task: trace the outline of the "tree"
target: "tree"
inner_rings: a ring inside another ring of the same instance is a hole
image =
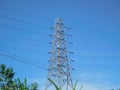
[[[24,81],[21,81],[18,77],[18,79],[13,80],[13,78],[15,74],[13,70],[13,68],[9,67],[7,69],[6,65],[2,64],[0,66],[0,90],[38,90],[38,84],[37,83],[33,83],[29,86],[28,84],[27,86],[27,81],[25,77]]]
[[[12,87],[14,81],[13,80],[14,74],[16,73],[14,73],[12,68],[10,68],[12,67],[8,68],[3,64],[1,64],[0,67],[0,77],[1,89],[6,90],[7,90]]]
[[[31,83],[30,90],[38,90],[38,85],[39,87],[38,83],[34,82],[35,83]]]
[[[28,87],[27,82],[26,78],[25,78],[23,83],[19,78],[15,80],[14,83],[14,89],[17,90],[29,90],[29,85]]]

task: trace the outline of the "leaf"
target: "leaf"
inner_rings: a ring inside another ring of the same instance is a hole
[[[77,87],[78,80],[77,80],[74,85],[73,88],[73,90],[76,90],[76,85]]]
[[[56,89],[57,90],[61,90],[61,88],[59,88],[55,82],[49,78],[47,79],[53,84]]]
[[[82,90],[83,86],[80,86],[82,87],[78,90]]]

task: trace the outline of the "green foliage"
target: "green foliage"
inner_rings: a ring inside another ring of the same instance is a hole
[[[77,80],[73,86],[73,90],[76,90],[77,85],[78,81]],[[83,86],[81,86],[79,90],[82,90]]]
[[[57,84],[52,80],[49,78],[48,79],[53,85],[56,89],[57,90],[61,90],[61,88],[59,88]],[[76,81],[75,84],[74,84],[72,89],[75,90],[76,90],[77,85],[78,81]],[[81,86],[79,90],[82,90],[83,86]]]
[[[12,67],[8,68],[3,64],[1,64],[0,67],[0,90],[38,90],[37,87],[38,89],[38,84],[36,83],[32,83],[30,87],[32,88],[29,88],[28,84],[27,86],[27,81],[25,77],[24,81],[21,81],[19,78],[14,80],[13,79],[15,73],[14,73],[12,68],[10,68]]]
[[[27,81],[28,80],[24,79],[24,82],[20,81],[19,77],[17,80],[16,78],[14,85],[16,89],[21,90],[28,90],[29,89],[27,85]]]
[[[60,90],[62,89],[58,86],[57,85],[54,81],[49,78],[48,79],[53,85],[56,89],[56,90]]]
[[[38,85],[39,87],[38,83],[34,82],[36,83],[31,83],[30,90],[38,90]]]
[[[14,73],[12,68],[11,67],[9,68],[5,68],[7,67],[3,64],[1,64],[0,67],[0,77],[1,89],[5,90],[9,90],[8,89],[11,90],[12,86],[14,81],[13,82]],[[10,86],[10,89],[9,88]]]
[[[76,87],[78,82],[77,80],[73,86],[73,90],[76,90]]]

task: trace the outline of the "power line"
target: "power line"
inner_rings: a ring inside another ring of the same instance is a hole
[[[22,29],[15,27],[9,25],[3,24],[0,23],[0,26],[3,27],[10,29],[18,30],[22,30]]]
[[[12,40],[23,41],[27,41],[31,43],[38,43],[39,45],[40,41],[32,38],[24,38],[20,36],[21,37],[16,36],[18,37],[11,35],[13,36],[10,36],[6,35],[6,36],[2,34],[0,34],[0,38],[1,37],[0,39],[4,39]]]
[[[35,17],[28,15],[27,15],[23,13],[21,13],[17,11],[6,8],[0,6],[0,9],[5,11],[17,14],[27,17],[36,19],[35,18]]]
[[[46,69],[47,66],[42,64],[43,63],[36,62],[34,59],[34,61],[25,57],[16,55],[16,54],[11,53],[7,51],[0,49],[0,55],[6,57],[11,58],[16,61],[17,61],[31,65],[35,66],[40,67],[43,69]]]
[[[22,28],[9,25],[0,23],[0,27],[5,28],[7,28],[7,30],[12,30],[22,32],[20,31],[27,33],[25,32],[29,32],[28,31]]]
[[[100,88],[101,87],[97,87],[89,83],[87,82],[89,81],[85,81],[85,80],[81,82],[83,84],[89,87],[91,87],[99,90]],[[83,87],[84,87],[84,86],[83,85]]]
[[[3,7],[0,6],[0,9],[5,11],[8,12],[9,12],[19,15],[30,18],[33,20],[39,20],[34,16],[26,15],[26,14],[18,12],[18,11],[13,10]],[[9,20],[14,20],[14,21],[23,23],[35,25],[39,27],[40,26],[42,26],[40,24],[39,24],[35,22],[30,22],[16,18],[5,16],[4,15],[0,15],[0,17],[1,17],[5,18]],[[43,26],[44,26],[46,25],[42,25]]]
[[[11,17],[5,16],[0,14],[0,17],[3,18],[10,20],[11,20],[22,23],[29,24],[34,24],[36,23],[29,22],[19,19]]]
[[[25,57],[14,54],[10,52],[6,51],[2,49],[0,49],[0,51],[8,54],[9,55],[13,55],[11,56],[17,57],[22,59],[27,60],[40,65],[42,66],[42,65],[46,67],[46,66],[41,63],[37,62],[34,60],[29,59]]]
[[[10,30],[10,29],[15,31],[19,31],[19,32],[26,32],[28,34],[29,31],[32,31],[33,32],[33,30],[30,28],[29,29],[25,29],[20,27],[15,27],[15,26],[7,25],[7,24],[2,24],[2,23],[0,23],[0,27],[7,28],[7,30]],[[41,33],[39,31],[36,31],[34,30],[35,33]],[[30,30],[28,31],[28,30]],[[32,34],[33,34],[33,33]]]
[[[14,13],[18,13],[16,11],[5,8],[0,6],[0,10],[1,9],[5,11],[8,11]]]
[[[100,52],[88,51],[80,51],[76,50],[78,51],[75,50],[77,54],[84,55],[90,55],[103,56],[120,56],[120,52]]]
[[[14,56],[5,54],[0,52],[0,56],[3,56],[8,58],[12,58],[13,60],[21,62],[27,64],[38,67],[42,67],[40,68],[45,69],[44,67],[36,63],[32,62],[28,62],[24,60]]]
[[[76,69],[74,70],[81,72],[87,72],[85,71],[90,72],[120,72],[119,68],[117,69],[113,69],[115,70],[111,69],[113,70],[104,69],[106,68],[102,69],[94,69],[96,70],[88,68],[83,69],[85,68],[79,69],[81,68],[77,66],[75,67]]]

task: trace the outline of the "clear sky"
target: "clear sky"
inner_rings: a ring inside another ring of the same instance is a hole
[[[53,26],[56,17],[62,17],[65,25],[73,29],[68,32],[74,36],[68,39],[74,43],[70,48],[75,54],[71,57],[76,61],[72,65],[76,70],[72,73],[73,81],[79,80],[79,84],[84,86],[82,90],[107,90],[111,88],[115,88],[120,87],[120,69],[119,71],[120,65],[120,0],[0,0],[0,64],[3,63],[10,67],[13,67],[15,72],[15,78],[19,77],[22,79],[26,77],[30,83],[35,81],[38,82],[40,86],[40,90],[44,87],[47,77],[47,71],[46,69],[48,65],[49,56],[48,52],[50,51],[50,47],[49,43],[52,39],[48,36],[53,32],[48,28]],[[41,63],[40,64],[42,65],[38,67],[31,65],[31,60]],[[17,59],[4,54],[8,54],[8,52],[13,54],[18,55]],[[21,60],[19,56],[23,56],[27,63],[19,62]]]

